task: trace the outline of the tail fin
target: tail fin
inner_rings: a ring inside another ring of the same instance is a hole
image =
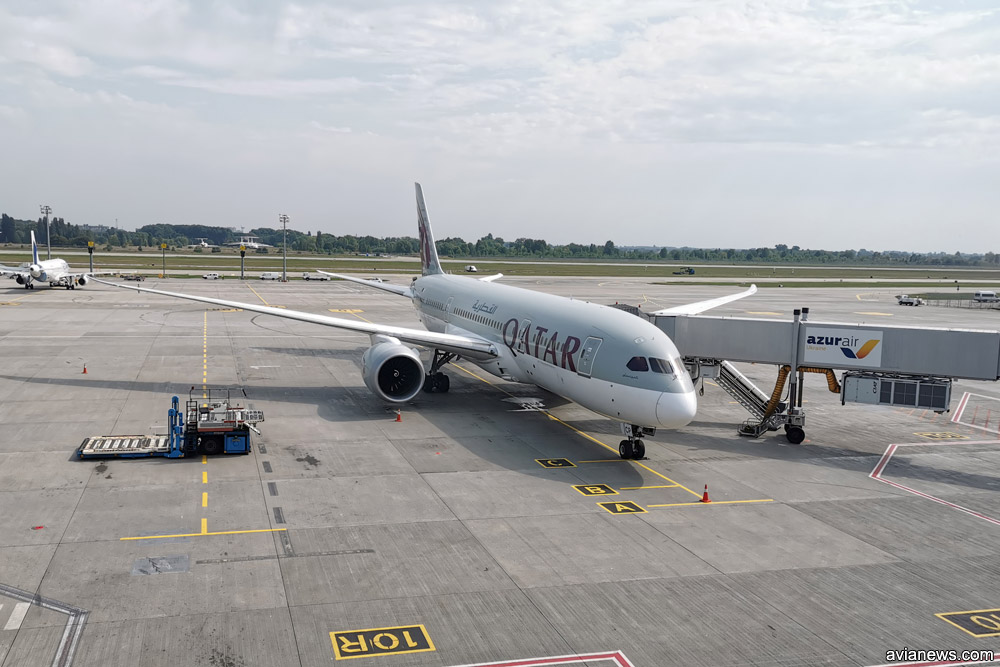
[[[434,240],[428,219],[420,183],[415,183],[418,224],[422,275],[443,274],[438,257]]]
[[[31,242],[32,250],[32,264],[38,265],[40,260],[39,259],[38,248],[35,236],[34,229],[30,233]]]

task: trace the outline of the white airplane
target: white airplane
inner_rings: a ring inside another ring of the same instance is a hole
[[[84,286],[94,274],[89,272],[79,272],[71,271],[66,261],[60,259],[40,260],[34,231],[31,231],[32,259],[31,264],[26,267],[9,267],[0,265],[0,274],[13,274],[18,284],[23,286],[27,289],[34,289],[34,280],[41,283],[48,282],[51,287],[62,286],[68,289],[75,289],[76,285]]]
[[[102,281],[113,286],[251,311],[370,334],[372,346],[362,355],[362,376],[367,387],[383,400],[399,404],[413,399],[419,392],[447,392],[450,378],[441,372],[442,366],[458,356],[505,380],[534,384],[620,423],[625,437],[618,448],[621,458],[642,458],[646,451],[641,436],[654,434],[656,428],[681,428],[694,418],[697,406],[695,387],[671,338],[647,320],[618,309],[496,283],[501,274],[477,278],[446,274],[441,270],[419,183],[416,192],[422,274],[407,287],[336,274],[330,275],[409,298],[427,331],[344,319],[241,302],[169,292]],[[756,285],[744,292],[658,312],[695,314],[755,293]],[[427,370],[414,346],[430,349],[433,355]]]
[[[241,236],[239,242],[230,242],[223,244],[232,247],[237,247],[244,246],[248,249],[269,248],[274,247],[274,246],[264,243],[256,236]]]

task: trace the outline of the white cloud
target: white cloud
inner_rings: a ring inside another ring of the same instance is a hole
[[[302,185],[322,182],[317,168],[337,173],[347,196],[364,188],[361,179],[438,178],[452,187],[507,201],[513,196],[500,183],[534,183],[515,222],[502,215],[503,205],[471,196],[463,218],[475,219],[475,206],[486,208],[483,233],[498,225],[524,224],[518,235],[570,236],[604,220],[574,190],[576,182],[602,183],[609,206],[629,213],[631,223],[614,225],[622,243],[659,232],[665,183],[686,183],[670,195],[674,213],[706,230],[703,210],[721,227],[745,217],[748,206],[765,205],[776,220],[799,218],[799,207],[830,211],[824,198],[849,197],[837,187],[862,188],[873,205],[850,211],[870,229],[878,212],[938,194],[953,204],[955,189],[963,191],[958,217],[985,221],[999,196],[964,186],[958,175],[996,174],[1000,131],[1000,12],[971,6],[861,0],[682,1],[640,0],[460,3],[456,2],[282,2],[251,9],[232,0],[62,0],[44,5],[16,0],[0,9],[0,95],[70,159],[72,143],[113,145],[121,163],[134,145],[140,163],[192,161],[216,170],[240,172],[251,185],[246,209],[263,204],[257,196],[278,178]],[[913,173],[921,193],[874,187],[881,173]],[[830,188],[798,185],[813,201],[783,192],[784,183],[798,182],[804,171]],[[329,192],[322,188],[300,197],[324,220]],[[870,176],[868,183],[842,180],[843,165],[854,159]],[[562,217],[544,198],[556,196],[575,222],[571,233],[552,221]],[[711,179],[725,181],[726,199],[710,205],[696,193],[718,190]],[[937,209],[928,203],[916,215],[930,216]],[[765,194],[793,205],[759,200]],[[10,137],[14,150],[29,143]],[[692,182],[685,170],[710,181]],[[364,205],[382,207],[384,196]],[[354,214],[370,216],[361,204]]]

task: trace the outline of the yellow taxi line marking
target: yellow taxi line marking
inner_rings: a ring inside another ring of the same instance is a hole
[[[885,316],[890,317],[894,315],[892,313],[888,313],[868,311],[855,311],[855,314],[869,315],[876,316]]]
[[[365,321],[363,322],[374,324],[371,321],[357,313],[351,313],[351,314],[360,320]]]
[[[578,463],[601,463],[610,462],[623,463],[628,461],[619,458],[617,459],[612,459],[590,460],[582,460]]]
[[[207,527],[207,518],[202,518],[201,521],[201,535],[206,535],[208,534]]]
[[[270,306],[270,305],[252,286],[248,283],[247,282],[247,287],[262,301],[265,306]]]
[[[202,458],[202,464],[207,464],[207,455],[203,455]]]
[[[202,496],[202,508],[207,507],[208,501],[208,493],[203,491]]]
[[[231,531],[208,532],[200,533],[178,534],[149,536],[126,537],[120,538],[120,541],[127,541],[191,537],[210,536],[274,532],[283,532],[287,530],[286,528],[277,528],[275,529],[235,530]]]
[[[208,483],[208,475],[207,471],[203,471],[202,474],[202,481],[203,485]]]
[[[758,503],[761,502],[773,502],[773,499],[753,499],[751,500],[714,501],[708,503],[696,502],[682,503],[660,504],[648,505],[649,508],[658,507],[668,507],[687,506],[708,505],[731,504]]]
[[[703,382],[712,386],[718,387],[719,385],[715,383],[708,380],[706,380]]]
[[[679,485],[675,484],[670,485],[652,485],[644,486],[624,487],[620,487],[620,490],[635,490],[648,489],[671,488],[675,488]]]
[[[545,410],[538,410],[540,412],[577,433],[583,437],[617,454],[618,450],[587,434],[551,414]],[[695,492],[654,470],[639,461],[632,460],[630,461],[672,484],[687,491],[696,497],[701,498],[701,494]],[[502,388],[472,372],[451,362],[450,365],[496,388],[510,396],[514,395]]]
[[[540,412],[544,412],[549,418],[562,424],[573,431],[590,440],[613,452],[618,450],[581,431],[575,427],[554,416],[550,413],[544,410]],[[631,460],[632,463],[641,467],[651,473],[687,491],[700,499],[701,495],[691,490],[640,462],[635,460]]]

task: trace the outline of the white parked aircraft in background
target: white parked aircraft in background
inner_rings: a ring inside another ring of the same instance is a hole
[[[241,236],[239,241],[225,243],[224,245],[232,247],[238,247],[242,246],[248,249],[270,248],[275,246],[264,243],[256,236]]]
[[[380,398],[397,403],[411,400],[420,392],[448,392],[450,381],[440,368],[459,356],[492,374],[511,381],[534,384],[621,423],[625,438],[618,449],[622,458],[642,458],[646,450],[640,436],[653,434],[656,428],[681,428],[694,418],[698,399],[691,379],[671,338],[647,320],[615,308],[495,283],[501,274],[479,278],[446,274],[441,270],[419,183],[416,192],[422,274],[407,287],[336,274],[330,275],[409,298],[428,331],[335,318],[323,315],[98,281],[109,285],[261,313],[370,334],[372,346],[362,355],[362,376],[367,386]],[[670,309],[658,313],[697,313],[755,293],[754,287],[737,294]],[[413,345],[434,351],[427,370]]]
[[[11,274],[15,275],[17,283],[28,289],[34,289],[34,282],[47,283],[51,286],[62,286],[68,289],[75,289],[76,285],[84,286],[95,273],[72,271],[63,259],[40,260],[34,231],[31,231],[32,261],[28,267],[9,267],[0,265],[0,274]]]

